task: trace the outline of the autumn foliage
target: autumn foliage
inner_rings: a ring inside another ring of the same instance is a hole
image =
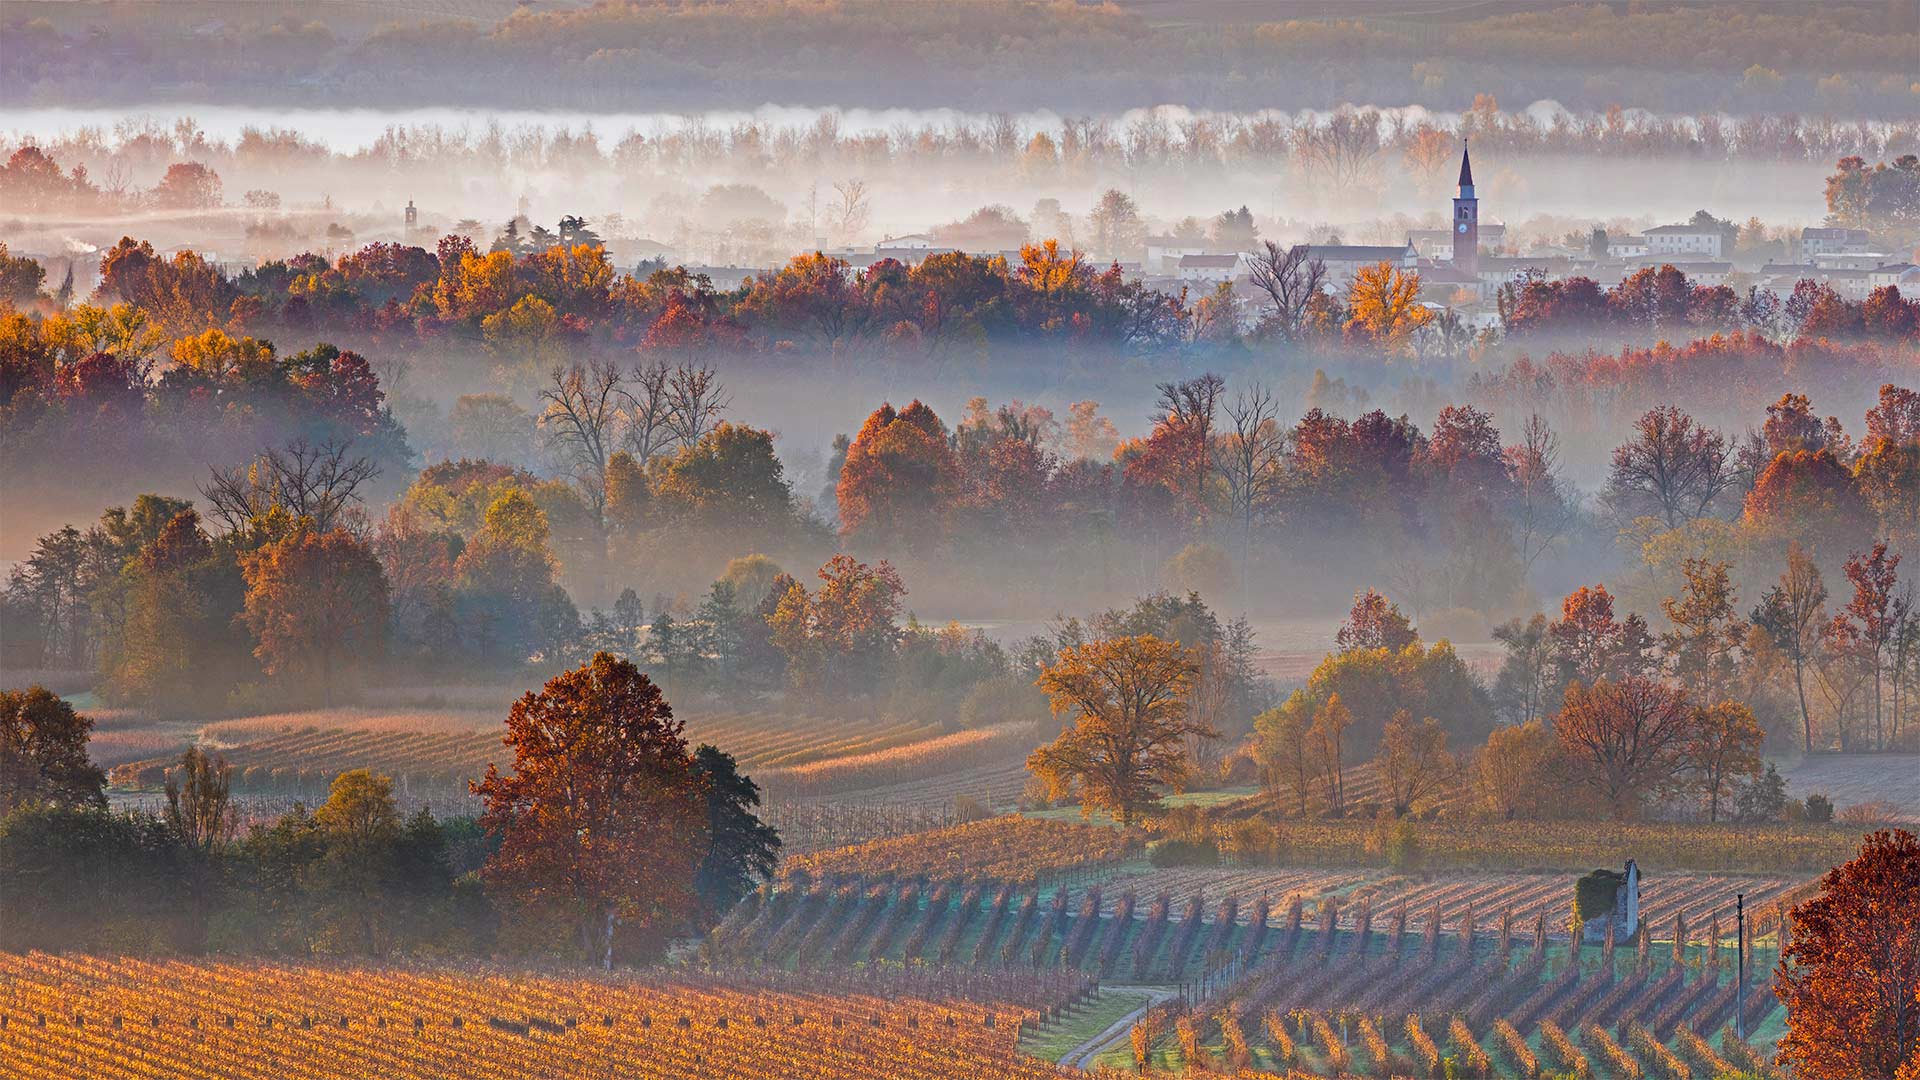
[[[554,677],[541,691],[523,696],[510,710],[504,742],[515,754],[511,773],[492,765],[472,790],[487,802],[479,825],[502,838],[500,850],[488,863],[484,875],[489,888],[504,894],[529,912],[571,926],[583,955],[610,966],[619,930],[657,933],[676,928],[695,907],[694,875],[704,853],[705,801],[679,723],[657,685],[627,662],[600,652],[586,665]]]
[[[1142,635],[1097,641],[1061,651],[1057,660],[1043,671],[1038,681],[1057,714],[1072,714],[1074,722],[1056,741],[1033,752],[1028,766],[1060,796],[1078,790],[1083,812],[1111,810],[1126,825],[1141,811],[1157,805],[1160,785],[1181,789],[1191,774],[1184,741],[1190,735],[1213,736],[1212,728],[1193,715],[1188,701],[1199,667],[1178,643]]]
[[[1806,1080],[1908,1076],[1920,1067],[1920,840],[1904,829],[1871,833],[1852,860],[1827,872],[1818,895],[1793,910],[1790,942],[1776,972],[1776,991],[1788,1009],[1788,1030],[1780,1045],[1780,1061]]]

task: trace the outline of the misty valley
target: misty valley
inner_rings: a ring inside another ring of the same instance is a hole
[[[398,7],[200,0],[8,0],[0,26],[0,1075],[28,1078],[1045,1078],[1098,1077],[1920,1080],[1920,146],[1920,2],[1193,2],[440,0]]]

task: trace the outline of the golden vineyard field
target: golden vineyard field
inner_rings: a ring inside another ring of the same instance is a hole
[[[245,793],[294,793],[324,787],[341,771],[364,767],[403,780],[408,788],[459,788],[484,772],[488,762],[503,761],[501,717],[470,712],[383,712],[342,708],[221,722],[201,730],[202,743],[222,754],[235,770],[235,790]],[[769,791],[801,795],[899,782],[1023,753],[1031,745],[1030,731],[997,727],[945,734],[938,726],[870,717],[826,717],[765,713],[699,715],[687,720],[688,741],[713,743],[730,753]],[[113,785],[127,789],[156,789],[177,761],[177,751],[119,765],[111,771]]]
[[[1115,862],[1139,851],[1139,835],[1115,828],[1009,815],[792,858],[786,864],[787,873],[804,872],[816,877],[853,876],[869,879],[931,879],[1028,885],[1064,870],[1087,868]]]
[[[576,1078],[621,1077],[636,1080],[768,1080],[830,1076],[850,1080],[1018,1080],[1059,1077],[1063,1071],[1016,1052],[1019,1027],[1035,1015],[1031,989],[1024,1004],[896,995],[881,989],[833,992],[727,984],[723,981],[509,971],[484,966],[363,968],[308,965],[118,961],[31,954],[0,957],[0,1070],[16,1080],[149,1080],[201,1077],[249,1080]]]

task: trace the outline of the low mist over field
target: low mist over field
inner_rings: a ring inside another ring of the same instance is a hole
[[[1920,2],[1613,3],[871,0],[415,0],[411,3],[14,0],[0,9],[0,1023],[7,1076],[843,1078],[1326,1077],[1920,1079],[1920,839]]]

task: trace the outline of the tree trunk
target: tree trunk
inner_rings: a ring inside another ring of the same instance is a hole
[[[1796,687],[1803,720],[1804,749],[1807,754],[1811,754],[1813,749],[1811,735],[1811,717],[1804,686],[1804,660],[1796,657],[1794,666]]]
[[[603,969],[610,971],[612,966],[616,917],[614,910],[610,907],[605,911]]]

